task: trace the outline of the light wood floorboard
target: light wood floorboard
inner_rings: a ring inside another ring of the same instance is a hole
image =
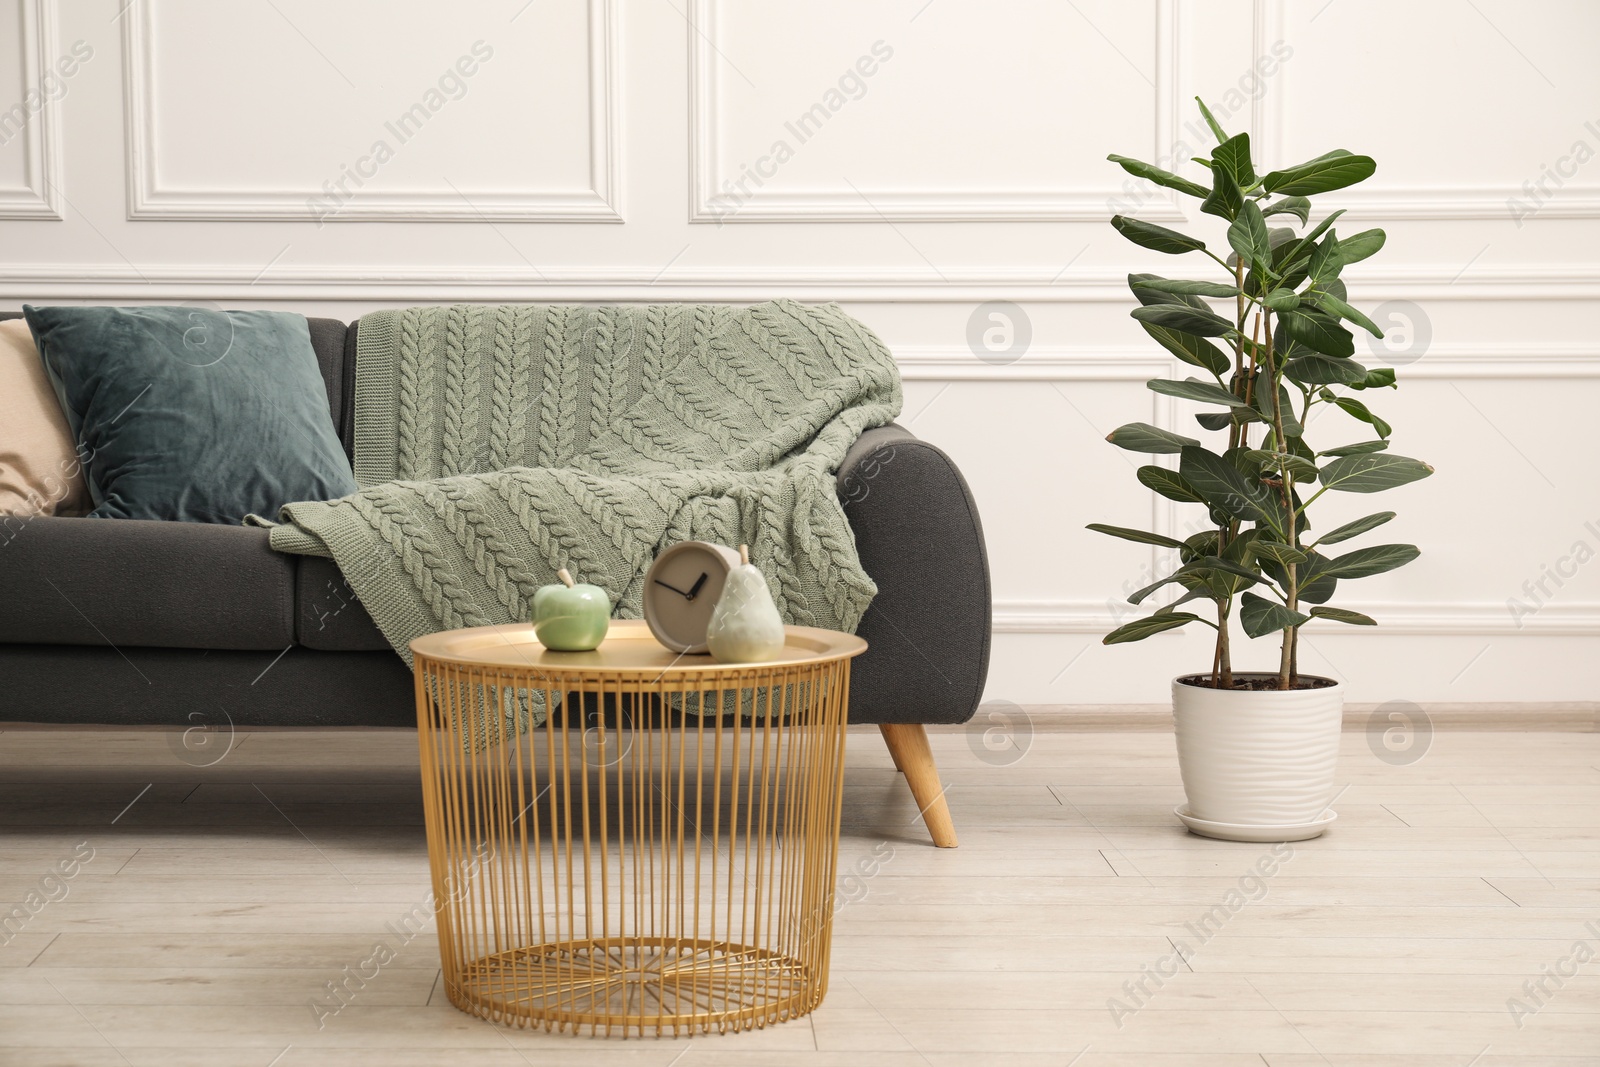
[[[82,841],[95,851],[61,896],[0,941],[0,1064],[33,1067],[521,1067],[711,1067],[954,1067],[990,1063],[1029,1067],[1574,1067],[1600,1065],[1600,733],[1437,731],[1424,758],[1404,766],[1377,759],[1360,727],[1345,734],[1336,825],[1323,839],[1297,844],[1270,879],[1247,877],[1268,848],[1190,837],[1171,814],[1183,797],[1169,732],[1040,730],[998,755],[974,732],[935,729],[929,735],[961,847],[935,850],[875,728],[851,732],[830,993],[812,1016],[745,1035],[626,1041],[511,1031],[458,1013],[439,993],[437,945],[430,925],[321,1029],[309,1002],[430,892],[414,733],[405,730],[244,730],[215,766],[191,767],[166,731],[0,727],[0,900],[8,911]],[[1536,996],[1526,989],[1583,947],[1593,957]],[[1249,899],[1230,911],[1230,891]]]

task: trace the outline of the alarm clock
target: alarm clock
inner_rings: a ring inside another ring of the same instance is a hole
[[[652,633],[663,646],[678,653],[703,654],[708,652],[707,633],[713,611],[721,596],[729,572],[740,564],[739,553],[727,546],[701,541],[685,541],[671,545],[659,554],[646,574],[643,596],[643,615]]]

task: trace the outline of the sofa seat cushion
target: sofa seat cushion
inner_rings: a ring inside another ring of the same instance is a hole
[[[294,642],[295,558],[271,551],[266,530],[239,526],[139,520],[0,516],[0,643],[260,650],[281,650]]]
[[[368,614],[336,564],[330,559],[311,556],[298,557],[298,570],[296,584],[296,640],[307,648],[325,651],[391,651],[391,646]]]

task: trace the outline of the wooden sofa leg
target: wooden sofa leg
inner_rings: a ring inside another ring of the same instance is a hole
[[[888,725],[880,725],[880,730],[884,739],[895,768],[897,772],[904,774],[905,769],[901,762],[900,755],[896,748]]]
[[[924,726],[920,724],[880,724],[880,730],[897,767],[903,772],[934,844],[941,848],[957,848],[957,837]]]

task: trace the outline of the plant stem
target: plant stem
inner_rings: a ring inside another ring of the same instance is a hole
[[[1240,294],[1236,299],[1236,325],[1234,341],[1234,371],[1229,389],[1242,398],[1248,398],[1249,378],[1245,376],[1245,348],[1243,340],[1243,329],[1247,316],[1248,303],[1244,294],[1245,269],[1242,257],[1234,266],[1235,283]],[[1218,620],[1218,631],[1213,668],[1213,684],[1230,690],[1233,686],[1229,624],[1231,612],[1231,596],[1217,600]],[[1237,533],[1238,520],[1231,520],[1219,528],[1218,555],[1221,556]],[[1247,427],[1236,421],[1230,421],[1229,434],[1229,450],[1241,446],[1247,438]]]
[[[1253,400],[1253,389],[1258,363],[1256,354],[1258,350],[1261,324],[1261,314],[1257,312],[1252,329],[1250,359],[1243,400],[1250,405]]]
[[[1272,396],[1275,451],[1286,457],[1289,451],[1285,434],[1282,408],[1281,373],[1273,359],[1273,333],[1269,311],[1266,323],[1266,350]],[[1297,512],[1293,505],[1293,488],[1292,475],[1286,458],[1279,461],[1280,490],[1287,519],[1285,539],[1290,548],[1297,547]],[[1278,689],[1287,690],[1294,685],[1296,669],[1297,627],[1284,628],[1280,660]],[[1286,607],[1291,611],[1298,611],[1298,565],[1292,561],[1285,565],[1286,581]]]
[[[1219,635],[1214,647],[1213,664],[1211,670],[1213,687],[1220,687],[1221,669],[1221,660],[1223,649],[1222,628],[1219,624],[1217,628]],[[1218,600],[1217,605],[1219,623],[1223,622],[1222,605]]]
[[[1229,600],[1218,601],[1218,618],[1217,657],[1220,664],[1220,679],[1217,680],[1221,688],[1228,689],[1233,688],[1233,674],[1231,666],[1229,620],[1231,613]]]

